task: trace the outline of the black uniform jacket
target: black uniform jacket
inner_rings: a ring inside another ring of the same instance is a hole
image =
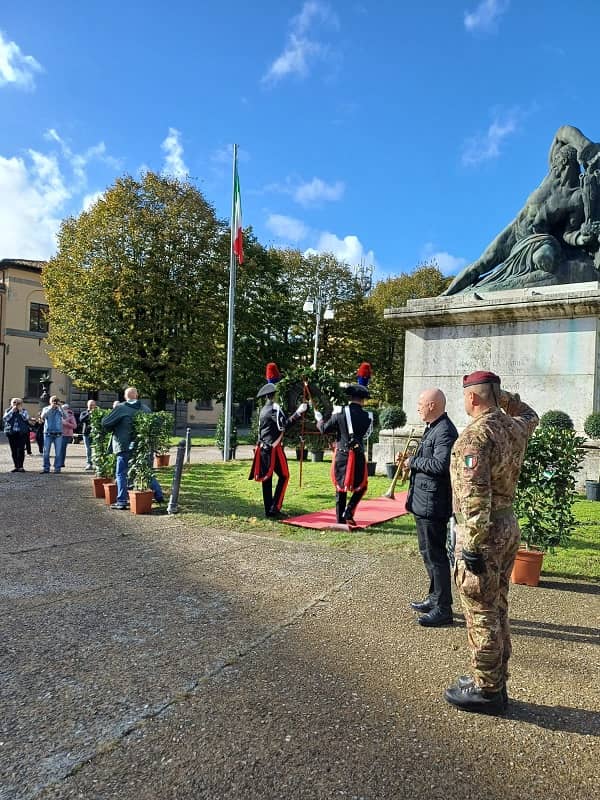
[[[449,467],[452,447],[458,436],[458,432],[446,413],[427,426],[415,455],[410,460],[410,480],[406,508],[416,516],[428,519],[449,519],[452,512],[452,500]]]
[[[338,491],[356,491],[367,486],[367,478],[366,461],[364,453],[363,440],[371,426],[371,417],[358,403],[350,403],[349,405],[353,436],[349,432],[344,407],[340,413],[335,413],[328,421],[322,420],[318,424],[319,429],[323,434],[336,434],[336,449],[332,472],[332,480]]]
[[[287,462],[283,448],[280,444],[283,432],[299,418],[294,414],[288,417],[284,414],[277,403],[267,402],[260,412],[259,421],[258,442],[249,476],[250,480],[263,481],[272,475],[277,463],[283,471],[287,471]],[[274,448],[275,442],[279,442],[278,446]]]

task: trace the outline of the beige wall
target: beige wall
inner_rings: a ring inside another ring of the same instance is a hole
[[[42,270],[24,269],[14,266],[10,266],[0,273],[0,278],[4,276],[4,292],[0,292],[0,301],[2,305],[0,340],[4,345],[0,350],[0,386],[2,386],[2,370],[4,366],[3,392],[1,400],[3,411],[7,408],[12,397],[22,397],[29,413],[38,414],[40,407],[37,397],[26,397],[26,380],[27,368],[44,369],[49,375],[53,382],[49,390],[63,399],[67,399],[70,388],[69,379],[61,373],[53,369],[46,348],[46,336],[29,331],[30,321],[30,303],[46,303],[40,278]]]
[[[223,407],[221,403],[212,402],[212,409],[198,409],[195,400],[187,403],[187,424],[191,426],[198,425],[214,425],[216,424]]]

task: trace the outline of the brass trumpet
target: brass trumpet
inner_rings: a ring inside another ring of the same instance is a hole
[[[389,488],[383,496],[394,500],[394,491],[397,482],[400,478],[402,482],[407,479],[409,472],[404,466],[404,462],[406,458],[414,454],[421,438],[414,435],[414,428],[412,428],[403,451],[397,458],[397,468]]]

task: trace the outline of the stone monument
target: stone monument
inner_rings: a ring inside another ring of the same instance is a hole
[[[441,297],[409,301],[405,307],[386,309],[384,316],[405,329],[404,408],[407,415],[406,430],[423,428],[416,409],[418,395],[425,387],[441,387],[448,400],[447,411],[459,429],[468,422],[463,405],[462,376],[478,369],[491,370],[501,375],[503,388],[517,392],[541,414],[555,408],[569,413],[579,433],[588,414],[600,409],[600,168],[600,145],[591,142],[576,127],[562,126],[551,143],[549,172],[513,221],[491,243],[481,257],[461,271]],[[380,436],[378,465],[389,459],[385,436]]]

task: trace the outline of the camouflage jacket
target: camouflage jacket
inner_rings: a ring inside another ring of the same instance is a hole
[[[516,396],[504,391],[501,394],[501,408],[490,409],[472,420],[462,432],[453,447],[450,467],[453,497],[453,510],[461,529],[464,549],[476,552],[487,540],[494,513],[512,506],[518,479],[528,439],[539,422],[536,412]]]

